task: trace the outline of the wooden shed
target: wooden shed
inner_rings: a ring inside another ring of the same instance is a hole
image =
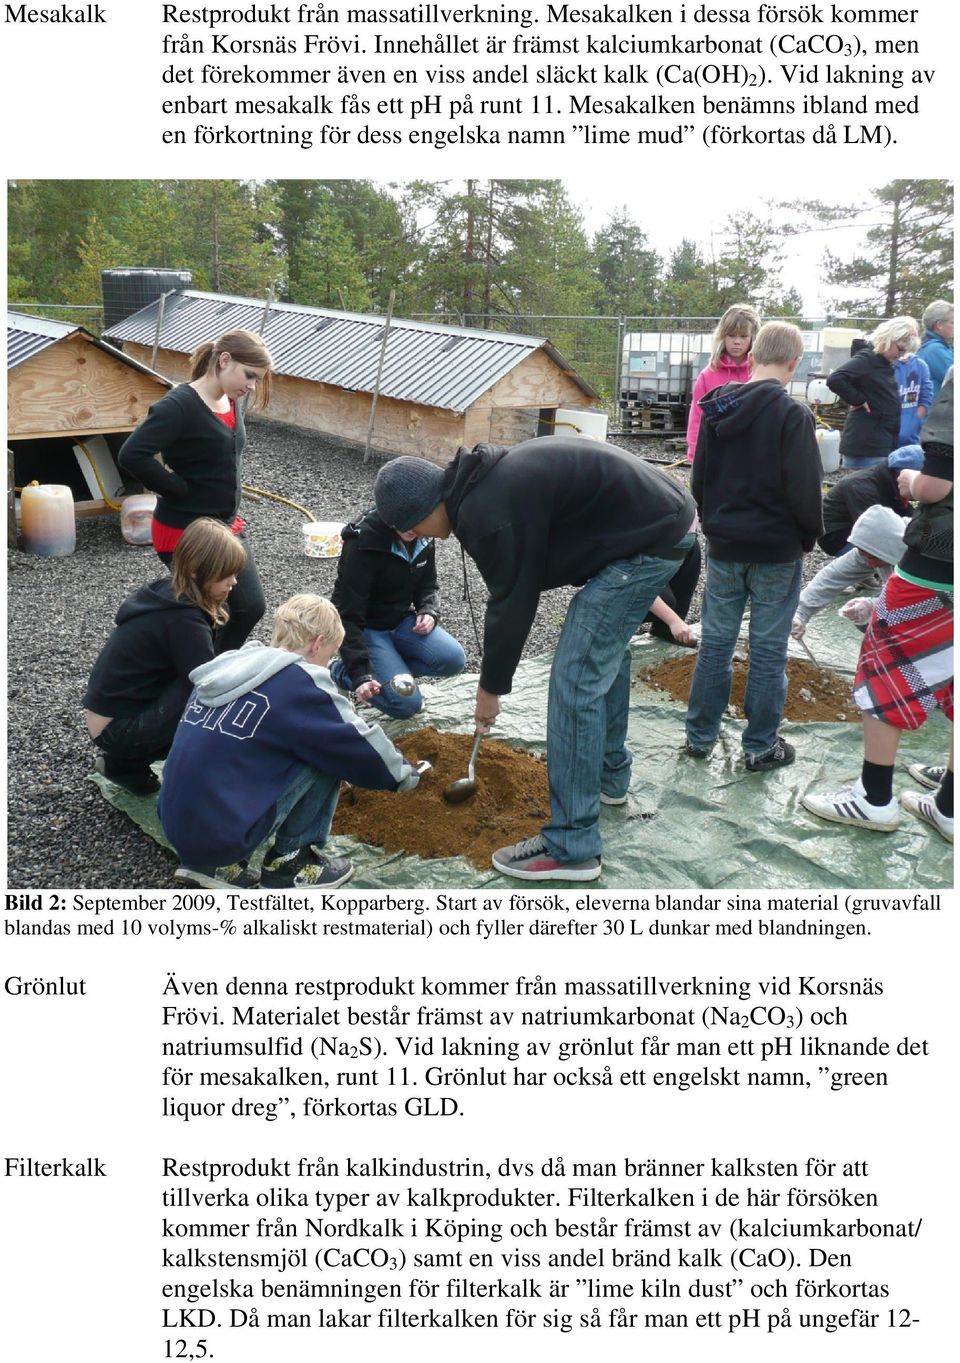
[[[485,441],[508,444],[551,430],[557,408],[589,411],[600,398],[590,385],[573,370],[547,339],[395,318],[389,324],[379,384],[373,445],[383,452],[417,454],[445,464],[459,446]],[[265,321],[263,301],[185,290],[159,304],[154,302],[104,333],[134,358],[148,359],[159,336],[156,366],[171,378],[186,379],[189,353],[200,343],[241,327],[262,334],[274,359],[273,397],[264,417],[360,442],[365,441],[384,339],[386,318],[283,303],[271,304]]]
[[[119,478],[111,457],[124,438],[145,416],[149,406],[168,391],[170,382],[145,364],[97,338],[83,327],[7,312],[7,437],[14,454],[16,484],[21,485],[31,480],[65,483],[73,488],[75,499],[89,510],[104,505],[93,469],[112,483],[101,490],[111,497],[119,490]],[[85,446],[88,454],[78,463],[77,447]]]

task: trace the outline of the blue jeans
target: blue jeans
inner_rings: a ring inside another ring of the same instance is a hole
[[[841,458],[841,467],[846,470],[858,470],[872,467],[878,464],[886,463],[887,455],[880,455],[876,456],[843,454]]]
[[[437,624],[428,635],[419,635],[412,630],[416,617],[410,613],[394,629],[381,631],[365,629],[364,634],[371,672],[382,685],[382,691],[368,702],[382,712],[393,718],[407,718],[418,713],[424,705],[419,687],[409,696],[400,696],[388,683],[397,674],[410,673],[415,676],[444,677],[456,675],[463,671],[465,664],[464,650],[456,640]],[[338,659],[330,669],[336,683],[346,689],[353,689],[353,685],[342,663]]]
[[[732,660],[746,604],[750,603],[749,638],[750,659],[744,706],[747,723],[742,739],[744,751],[751,756],[763,756],[774,749],[787,692],[786,663],[790,628],[800,594],[802,560],[775,564],[734,562],[708,557],[702,612],[701,641],[688,704],[685,736],[692,747],[708,749],[717,739],[723,714],[729,701],[732,678]]]
[[[328,838],[339,796],[340,780],[303,763],[297,769],[291,783],[277,801],[274,834],[273,857],[285,856],[311,843],[322,849]]]
[[[561,861],[579,862],[601,856],[602,844],[599,830],[600,792],[621,797],[628,790],[632,760],[626,746],[631,667],[629,641],[695,541],[691,533],[678,544],[676,559],[642,556],[610,563],[573,596],[562,628],[551,671],[548,696],[547,755],[552,817],[542,831],[549,854]]]

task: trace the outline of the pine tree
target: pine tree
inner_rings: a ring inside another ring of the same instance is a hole
[[[827,204],[818,200],[782,204],[796,219],[785,231],[794,234],[835,229],[868,214],[874,219],[867,230],[864,249],[853,258],[845,258],[837,251],[828,249],[824,254],[825,280],[839,290],[830,302],[838,315],[855,315],[880,318],[901,315],[919,316],[929,301],[953,294],[953,189],[951,181],[927,179],[894,180],[874,190],[872,204]]]
[[[311,215],[304,229],[296,255],[290,261],[291,271],[296,270],[289,287],[291,301],[310,305],[359,312],[370,310],[371,301],[361,265],[350,237],[331,203],[321,197],[314,203]]]
[[[612,213],[606,225],[596,234],[593,244],[593,265],[597,280],[596,306],[598,311],[607,314],[641,316],[654,314],[661,260],[649,245],[645,234],[624,205]]]

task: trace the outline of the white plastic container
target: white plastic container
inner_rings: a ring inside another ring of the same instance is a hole
[[[608,418],[607,414],[599,411],[570,409],[556,409],[554,434],[562,436],[577,435],[599,441],[605,442],[607,438]]]
[[[824,329],[821,334],[823,350],[821,372],[828,374],[850,359],[850,349],[853,339],[862,339],[865,333],[859,329],[830,327]]]
[[[73,495],[71,489],[64,485],[47,485],[33,484],[23,488],[21,495],[21,536],[23,549],[38,556],[63,557],[73,553],[76,546],[76,525]]]
[[[305,523],[302,528],[304,552],[307,557],[316,558],[334,559],[339,557],[342,549],[342,540],[341,535],[342,523],[314,521]]]
[[[817,428],[817,437],[821,461],[824,473],[833,473],[839,468],[840,460],[840,431]]]
[[[137,546],[148,546],[152,544],[151,524],[157,501],[156,493],[128,495],[121,501],[120,523],[122,536],[126,543]]]
[[[814,379],[807,385],[806,396],[808,402],[815,402],[825,406],[837,402],[837,396],[827,385],[826,381],[822,379]]]

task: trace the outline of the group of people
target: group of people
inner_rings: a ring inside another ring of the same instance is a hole
[[[136,592],[120,607],[113,630],[94,665],[84,700],[87,728],[99,751],[97,766],[106,777],[137,795],[159,793],[158,810],[164,831],[181,858],[176,880],[201,887],[334,888],[352,874],[351,862],[323,853],[343,778],[371,788],[404,791],[416,787],[419,775],[378,728],[366,725],[330,677],[329,667],[345,635],[335,607],[320,595],[298,594],[277,608],[270,648],[247,641],[265,611],[265,599],[240,512],[245,397],[262,407],[269,401],[271,358],[260,337],[240,329],[199,347],[192,357],[191,377],[157,402],[120,450],[119,465],[159,496],[151,528],[154,548],[171,573]],[[272,843],[257,874],[247,867],[250,854],[268,837]],[[150,765],[165,757],[163,788]]]
[[[690,493],[679,480],[614,446],[573,436],[542,437],[506,449],[486,444],[460,449],[446,467],[409,455],[385,463],[374,481],[374,507],[347,527],[332,601],[300,594],[278,608],[270,647],[244,642],[264,610],[263,591],[238,517],[243,396],[269,397],[270,358],[260,338],[238,331],[195,353],[191,379],[158,402],[121,451],[120,464],[159,494],[153,542],[172,573],[129,598],[93,671],[84,705],[105,776],[144,794],[158,785],[149,763],[167,753],[158,812],[181,861],[177,879],[202,886],[255,885],[249,854],[272,836],[258,883],[266,887],[341,885],[352,868],[323,852],[341,782],[404,792],[419,776],[377,727],[358,717],[353,699],[403,718],[422,707],[420,690],[392,686],[398,673],[447,677],[464,669],[464,649],[441,627],[434,541],[454,535],[476,564],[488,591],[473,724],[489,733],[508,694],[544,589],[575,586],[550,670],[547,725],[550,818],[537,836],[494,852],[493,867],[516,880],[589,881],[602,874],[601,806],[626,804],[633,760],[627,744],[631,639],[645,619],[661,636],[693,644],[685,617],[700,574],[699,527],[708,548],[699,648],[688,708],[684,752],[696,761],[709,758],[728,705],[734,649],[748,607],[750,657],[742,741],[746,771],[759,774],[791,764],[795,750],[781,735],[789,637],[801,636],[812,614],[848,587],[881,588],[877,602],[855,599],[844,612],[866,627],[854,695],[864,715],[865,759],[857,786],[803,799],[819,817],[885,830],[897,825],[892,771],[899,738],[938,706],[952,719],[952,370],[914,442],[876,450],[875,429],[893,430],[879,379],[914,344],[902,318],[881,325],[838,374],[854,416],[875,420],[851,460],[870,450],[871,466],[842,479],[825,500],[813,416],[786,391],[803,353],[802,334],[787,322],[758,323],[745,304],[725,313],[714,338],[717,382],[701,377]],[[945,769],[910,767],[927,791],[901,804],[952,840],[952,758]],[[801,593],[801,562],[817,541],[835,560]],[[940,314],[927,326],[939,345],[948,321]]]

